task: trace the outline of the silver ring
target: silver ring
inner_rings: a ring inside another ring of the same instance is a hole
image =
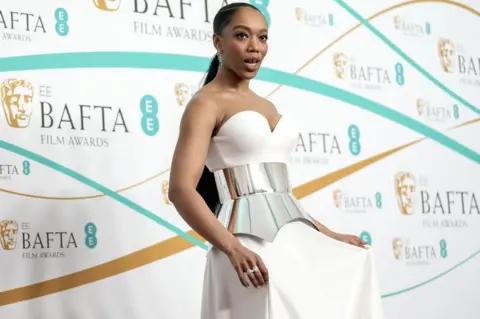
[[[247,270],[247,274],[249,275],[255,272],[259,271],[259,270],[258,266],[253,267],[255,268],[249,269]]]

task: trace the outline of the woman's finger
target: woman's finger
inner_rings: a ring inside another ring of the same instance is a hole
[[[359,244],[360,247],[364,247],[366,244],[366,242],[360,238],[358,238]]]
[[[258,266],[257,258],[253,258],[255,259],[249,261],[249,263],[250,267],[253,271],[252,275],[256,278],[255,279],[259,286],[263,286],[265,283],[264,279],[261,272],[260,273],[260,269]]]
[[[355,245],[357,246],[361,246],[361,242],[360,238],[356,237],[354,237]]]
[[[269,280],[269,273],[266,266],[263,261],[258,255],[257,257],[257,265],[259,269],[265,283],[268,284]]]
[[[243,272],[243,267],[241,265],[237,265],[234,267],[240,281],[244,287],[248,288],[250,285],[248,281],[247,279],[246,281],[244,270]]]
[[[242,268],[243,266],[244,273],[248,278],[253,285],[254,287],[258,288],[259,284],[255,275],[255,272],[252,272],[254,265],[252,266],[249,265],[252,264],[248,261],[246,261],[242,263]]]

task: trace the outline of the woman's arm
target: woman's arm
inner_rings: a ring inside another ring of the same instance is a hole
[[[239,243],[236,237],[232,234],[218,221],[196,189],[199,180],[203,171],[212,133],[216,125],[218,112],[216,104],[201,94],[197,94],[191,100],[182,117],[179,135],[173,156],[172,161],[169,185],[169,198],[183,219],[198,233],[210,243],[225,253],[230,254]]]
[[[310,217],[315,225],[319,230],[319,231],[328,236],[332,238],[337,239],[337,237],[339,234],[334,232],[321,223],[310,215]]]
[[[368,244],[363,240],[357,236],[353,235],[343,234],[337,233],[332,231],[311,216],[310,216],[315,225],[319,230],[319,231],[333,239],[347,243],[356,246],[363,247]]]

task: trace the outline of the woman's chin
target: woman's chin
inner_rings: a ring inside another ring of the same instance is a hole
[[[241,78],[245,79],[246,80],[250,80],[256,77],[256,76],[258,72],[258,70],[254,70],[256,71],[249,71],[245,72],[245,71],[241,73]]]

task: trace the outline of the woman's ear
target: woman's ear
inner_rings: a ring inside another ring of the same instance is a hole
[[[213,37],[213,44],[216,49],[217,52],[223,53],[222,40],[221,36],[214,34]]]

